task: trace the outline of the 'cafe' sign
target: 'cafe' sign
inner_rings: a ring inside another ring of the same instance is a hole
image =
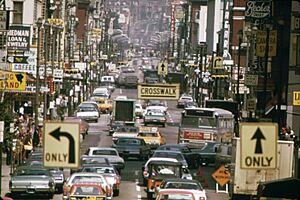
[[[262,20],[267,18],[270,17],[271,11],[271,2],[269,1],[250,0],[249,0],[246,3],[245,17],[247,21],[253,21]]]

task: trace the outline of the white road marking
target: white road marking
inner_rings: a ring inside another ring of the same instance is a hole
[[[139,200],[143,198],[142,197],[141,195],[137,195],[137,199]]]
[[[135,175],[138,176],[139,171],[135,171]]]
[[[169,120],[172,124],[174,122],[169,112],[167,112],[168,118],[169,116]]]
[[[122,89],[120,87],[120,94],[122,94]]]
[[[141,190],[140,186],[138,185],[136,185],[136,188],[137,192],[140,192]]]

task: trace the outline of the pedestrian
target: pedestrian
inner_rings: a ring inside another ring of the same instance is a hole
[[[39,143],[40,143],[39,128],[38,126],[35,126],[35,128],[33,136],[33,147],[38,147]]]
[[[28,131],[25,136],[24,139],[24,143],[25,157],[26,159],[30,156],[29,155],[33,148],[33,145],[31,133]]]

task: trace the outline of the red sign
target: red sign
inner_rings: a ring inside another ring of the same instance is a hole
[[[210,140],[212,139],[212,135],[211,133],[197,132],[188,131],[184,131],[184,134],[183,135],[184,139],[188,139],[201,140]]]

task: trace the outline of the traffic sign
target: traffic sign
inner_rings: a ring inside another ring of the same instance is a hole
[[[175,100],[179,99],[180,89],[179,84],[139,84],[138,87],[138,98],[141,99],[158,99]]]
[[[296,106],[300,106],[300,91],[294,91],[293,94],[293,105]]]
[[[217,183],[222,187],[229,182],[230,178],[230,173],[225,170],[225,166],[223,165],[221,165],[212,175],[212,176]]]
[[[247,111],[252,111],[253,113],[256,109],[256,98],[250,98],[252,99],[247,99]]]
[[[223,69],[223,57],[215,57],[213,61],[213,68],[216,69]]]
[[[164,62],[165,63],[159,63],[158,68],[158,75],[167,75],[168,73],[168,63]]]
[[[254,86],[258,85],[258,75],[248,74],[246,74],[245,77],[244,82],[246,86]]]
[[[277,145],[278,125],[275,123],[260,123],[254,122],[256,123],[241,123],[240,126],[241,151],[241,169],[272,169],[276,168],[277,156]]]
[[[24,91],[26,87],[26,73],[20,73],[12,72],[0,71],[0,90],[3,89],[7,91],[13,90]]]
[[[72,123],[46,122],[44,127],[44,154],[43,159],[44,167],[51,167],[72,168],[78,168],[80,164],[80,123]]]

